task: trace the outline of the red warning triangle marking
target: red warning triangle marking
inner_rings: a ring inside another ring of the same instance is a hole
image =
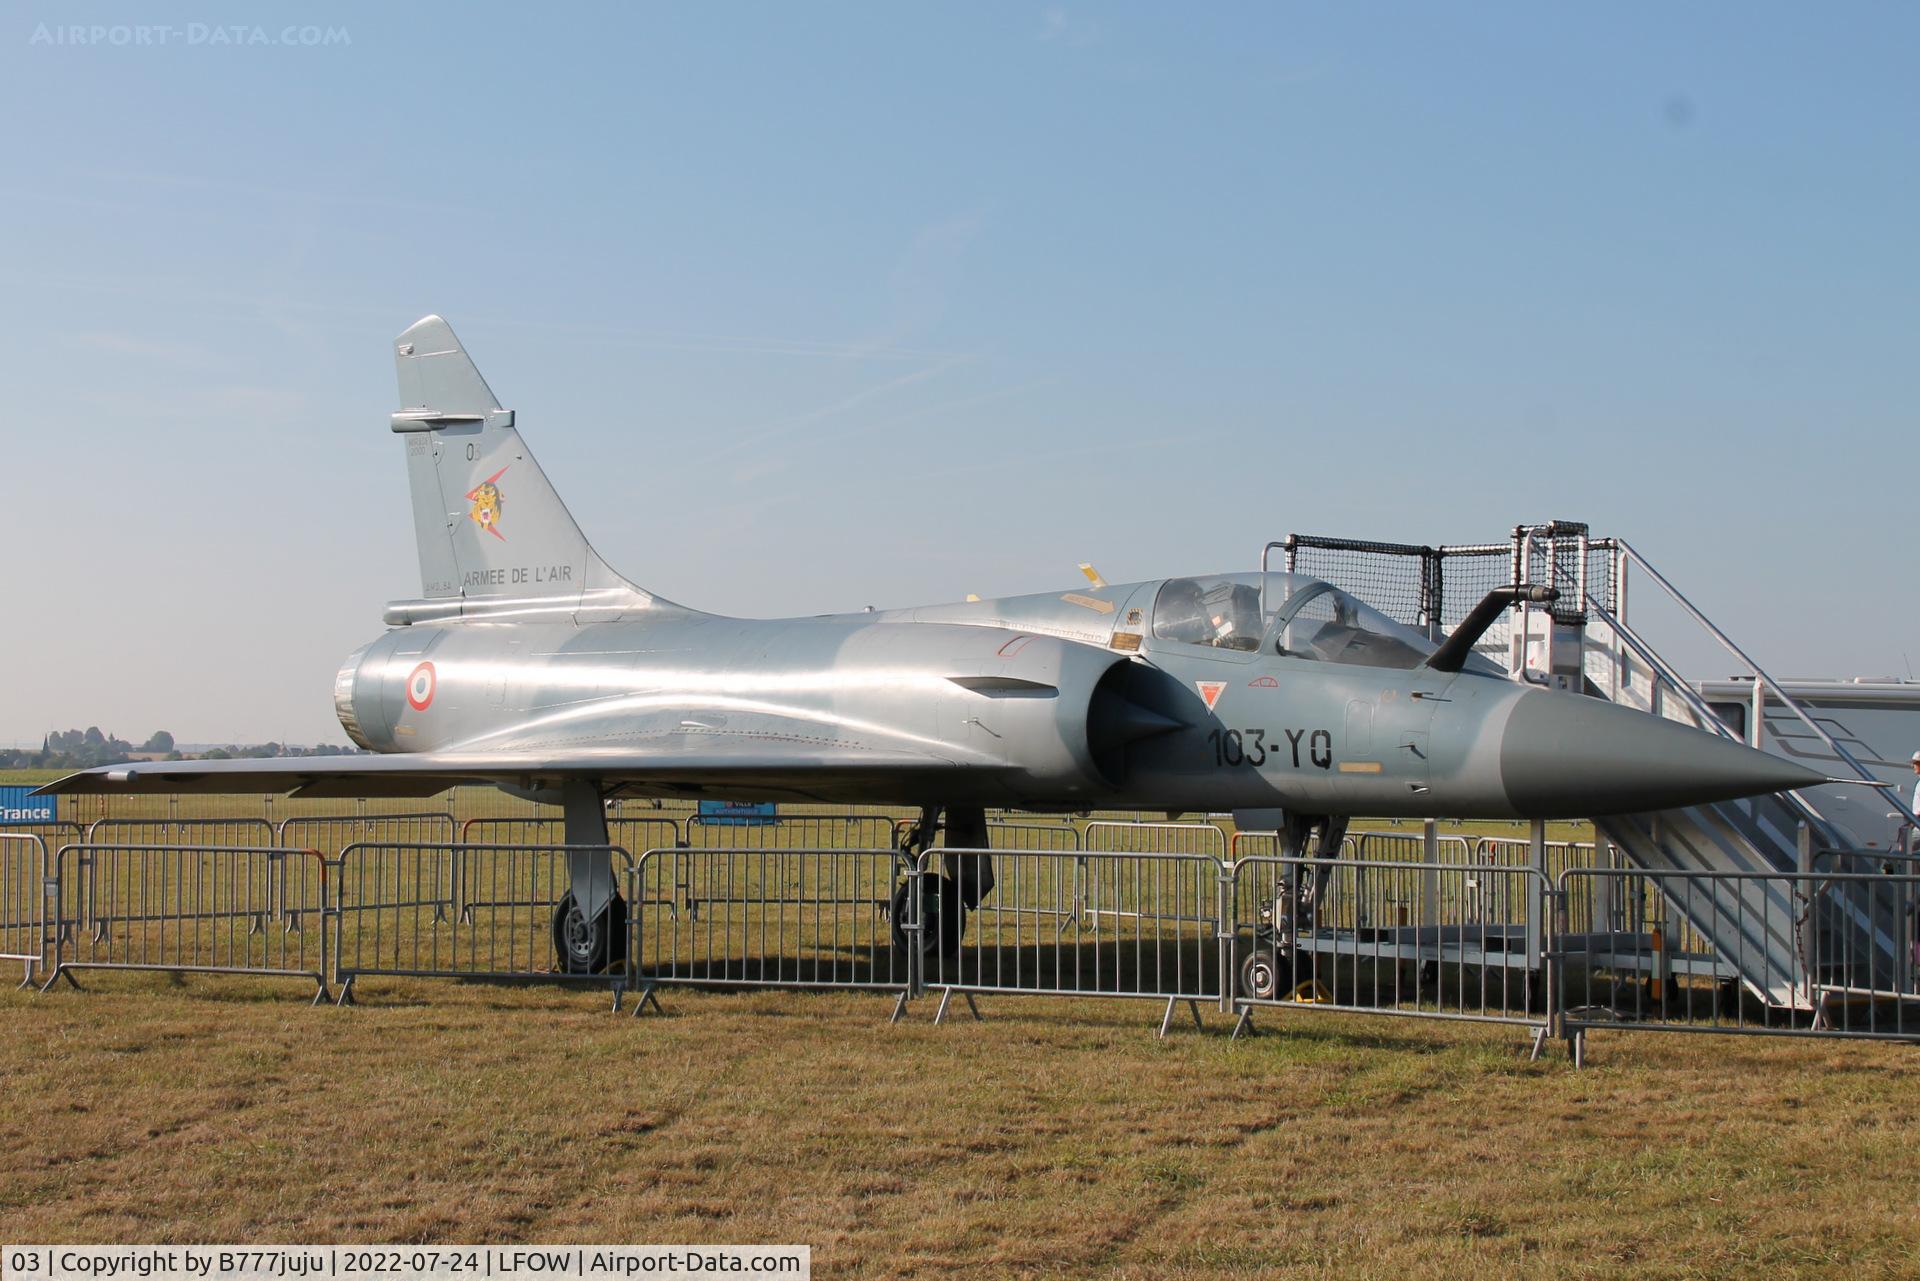
[[[1226,681],[1196,681],[1196,687],[1209,711],[1213,710],[1226,686]]]

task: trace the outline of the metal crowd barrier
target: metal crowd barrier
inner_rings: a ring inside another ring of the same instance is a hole
[[[1920,873],[1900,872],[1707,873],[1679,870],[1572,868],[1560,878],[1564,896],[1572,898],[1580,882],[1616,884],[1615,891],[1590,890],[1590,899],[1631,902],[1646,909],[1630,929],[1585,933],[1563,927],[1556,936],[1557,1010],[1576,1063],[1584,1061],[1585,1034],[1592,1029],[1702,1032],[1920,1040]]]
[[[9,824],[4,830],[5,834],[34,836],[40,839],[44,848],[49,851],[56,851],[66,845],[83,843],[85,839],[85,826],[78,822],[59,820],[28,824]]]
[[[510,817],[468,819],[461,825],[459,841],[462,845],[502,848],[513,845],[554,848],[566,845],[564,823],[560,818]],[[607,821],[609,843],[624,850],[683,845],[681,824],[669,817],[619,817],[610,815]],[[457,879],[452,890],[455,910],[470,918],[473,909],[492,910],[530,907],[553,900],[501,899],[479,891]],[[664,899],[664,905],[677,912],[684,897]]]
[[[1087,824],[1082,850],[1089,854],[1135,854],[1157,857],[1205,857],[1219,863],[1229,860],[1230,845],[1226,832],[1211,823],[1137,823],[1097,820]],[[1095,914],[1114,913],[1124,919],[1146,911],[1146,918],[1183,925],[1212,926],[1219,914],[1211,903],[1203,915],[1166,914],[1136,903],[1128,907],[1112,906],[1097,898],[1075,904],[1078,911]],[[1082,884],[1089,884],[1083,859]]]
[[[504,844],[520,842],[544,846],[564,844],[564,822],[558,818],[524,817],[488,818],[469,818],[460,826],[459,841],[463,844]],[[632,817],[610,814],[607,821],[611,843],[630,849],[643,849],[681,844],[683,840],[681,824],[673,818],[662,816]]]
[[[1227,862],[1232,862],[1244,857],[1259,855],[1278,857],[1282,852],[1280,836],[1276,831],[1243,830],[1232,833],[1229,838]],[[1359,835],[1349,834],[1343,837],[1338,857],[1345,858],[1359,858]]]
[[[1349,833],[1348,840],[1355,842],[1357,859],[1384,862],[1419,862],[1428,860],[1425,833],[1360,831]],[[1462,864],[1476,861],[1472,841],[1460,835],[1438,835],[1435,839],[1434,861],[1453,864]]]
[[[924,852],[909,873],[909,880],[938,890],[908,895],[922,910],[913,928],[923,934],[936,926],[927,909],[940,906],[944,931],[961,924],[958,944],[922,946],[915,988],[943,990],[942,1014],[951,995],[999,994],[1137,998],[1166,1002],[1163,1035],[1178,1002],[1201,1003],[1219,1003],[1221,993],[1222,862],[1207,854],[940,849]],[[951,906],[965,883],[954,860],[992,855],[995,886],[973,909]]]
[[[643,1000],[658,986],[834,988],[896,992],[903,1002],[913,988],[907,940],[919,925],[896,874],[901,858],[893,849],[743,849],[659,848],[644,852],[627,877],[627,898],[633,905],[628,961],[630,981]],[[690,895],[702,910],[682,914],[662,911],[678,892]],[[909,910],[897,921],[893,909],[896,899]]]
[[[1037,851],[1079,851],[1085,847],[1080,829],[1072,824],[1020,823],[988,820],[989,844],[997,848]]]
[[[694,848],[727,849],[774,849],[813,850],[890,848],[893,844],[894,820],[882,815],[782,815],[770,822],[744,822],[725,818],[707,819],[697,814],[686,820],[685,843]]]
[[[276,843],[284,847],[319,849],[330,858],[336,858],[341,850],[356,842],[442,844],[456,840],[456,821],[452,814],[441,811],[380,813],[328,816],[292,817],[281,820],[276,829]]]
[[[1086,824],[1083,847],[1087,852],[1204,855],[1224,860],[1228,852],[1227,834],[1220,828],[1208,823],[1141,823],[1106,820],[1096,820]]]
[[[276,846],[278,836],[272,824],[263,818],[108,818],[97,819],[87,825],[83,843],[90,845],[208,847],[261,849]]]
[[[1239,858],[1230,868],[1235,1005],[1244,1027],[1252,1008],[1319,1009],[1517,1024],[1534,1027],[1537,1054],[1548,1030],[1550,984],[1541,976],[1545,961],[1544,908],[1551,888],[1538,870],[1476,863],[1333,860],[1256,855]],[[1506,910],[1488,912],[1490,901]]]
[[[55,855],[52,970],[42,989],[79,970],[148,970],[305,978],[317,984],[316,1002],[328,993],[329,957],[324,917],[328,897],[326,860],[316,851],[264,846],[152,846],[90,843],[66,846]]]
[[[724,819],[705,821],[697,814],[688,820],[686,846],[725,852],[759,851],[789,854],[841,849],[871,851],[897,847],[895,821],[880,815],[802,815],[780,818],[772,823],[739,823]],[[708,907],[754,906],[759,890],[736,891],[728,877],[695,876],[675,887],[649,886],[654,893],[678,894],[678,903],[692,917],[698,918]],[[836,891],[826,891],[830,896],[818,901],[823,905],[846,904],[846,899]],[[701,865],[690,861],[685,866],[692,872]]]
[[[625,988],[626,966],[617,962],[617,945],[628,938],[624,926],[615,926],[616,964],[599,974],[574,974],[556,968],[553,913],[570,888],[568,855],[582,849],[606,854],[617,886],[625,883],[634,860],[619,846],[361,842],[344,849],[338,862],[334,908],[336,977],[342,986],[339,1001],[348,1003],[357,979],[370,976],[579,982]]]
[[[1257,1008],[1320,1009],[1487,1021],[1561,1031],[1579,1062],[1593,1028],[1920,1039],[1920,859],[1886,851],[1821,851],[1803,873],[1649,871],[1618,866],[1618,851],[1581,842],[1547,842],[1544,872],[1523,841],[1445,837],[1441,860],[1405,859],[1421,835],[1354,832],[1337,859],[1280,857],[1273,836],[1188,824],[991,825],[994,839],[1044,848],[932,851],[903,860],[884,817],[811,816],[764,828],[692,824],[690,849],[669,817],[612,820],[620,836],[668,839],[634,861],[623,844],[602,845],[628,910],[604,974],[558,973],[552,914],[570,885],[565,844],[528,845],[521,837],[557,833],[544,819],[473,820],[454,838],[447,814],[288,819],[275,832],[260,820],[98,820],[91,833],[210,837],[185,845],[92,839],[54,848],[30,834],[0,833],[0,959],[21,961],[48,986],[83,969],[137,969],[303,977],[324,993],[337,976],[344,1001],[361,975],[590,982],[650,992],[655,985],[873,989],[908,996],[1000,994],[1144,998],[1166,1002],[1163,1032],[1181,1000],[1248,1015]],[[981,855],[991,857],[996,884],[968,910],[957,905]],[[317,847],[373,831],[329,864]],[[796,832],[836,838],[800,848],[777,843]],[[446,839],[387,839],[411,826]],[[882,838],[864,849],[840,844],[848,835]],[[266,830],[283,844],[248,844]]]
[[[22,961],[25,970],[20,987],[32,985],[35,969],[43,963],[47,939],[46,907],[49,870],[45,843],[38,834],[0,833],[0,960]]]

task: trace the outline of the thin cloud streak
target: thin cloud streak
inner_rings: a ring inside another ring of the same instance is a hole
[[[742,451],[789,435],[802,428],[837,416],[876,398],[932,378],[957,365],[969,362],[970,358],[957,357],[900,376],[858,391],[829,404],[735,439],[702,458],[689,461],[686,465],[695,468],[708,466]]]

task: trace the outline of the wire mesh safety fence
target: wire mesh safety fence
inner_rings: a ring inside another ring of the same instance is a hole
[[[600,938],[592,964],[575,969],[560,962],[572,883],[570,855],[581,853],[606,860],[615,885],[623,884],[633,861],[627,851],[614,845],[430,844],[366,842],[344,849],[337,866],[334,910],[336,974],[347,1000],[356,981],[367,976],[554,980],[624,986],[625,901],[617,898],[606,908],[605,919],[586,923]]]
[[[156,970],[307,978],[326,993],[330,966],[324,915],[328,899],[328,863],[318,851],[265,846],[155,846],[88,843],[63,847],[54,857],[52,970],[46,986],[79,970]]]
[[[0,961],[17,961],[23,965],[22,987],[32,983],[35,970],[43,963],[48,942],[47,904],[50,875],[46,845],[41,835],[8,831],[0,834]]]
[[[1230,869],[1235,1003],[1244,1010],[1260,1006],[1332,1009],[1548,1026],[1548,988],[1543,978],[1545,905],[1551,888],[1538,870],[1471,863],[1381,862],[1254,856],[1239,859]]]
[[[1559,1020],[1580,1061],[1586,1032],[1598,1028],[1920,1040],[1920,877],[1910,872],[1707,873],[1679,870],[1588,868],[1568,870],[1560,879],[1569,896],[1580,881],[1618,887],[1591,891],[1592,898],[1643,905],[1629,928],[1585,932],[1569,921],[1555,935]]]
[[[1620,595],[1618,543],[1590,537],[1587,526],[1568,521],[1516,527],[1507,541],[1481,544],[1429,546],[1295,534],[1264,548],[1263,569],[1271,564],[1274,550],[1284,549],[1287,570],[1328,581],[1361,597],[1396,620],[1437,635],[1456,626],[1491,589],[1527,583],[1552,586],[1561,594],[1552,611],[1567,618],[1582,615],[1590,601],[1612,611]],[[1474,645],[1476,651],[1505,665],[1511,655],[1514,615],[1504,613]]]
[[[642,853],[626,880],[628,900],[633,906],[628,962],[631,982],[639,992],[663,985],[727,987],[847,988],[907,992],[911,988],[910,958],[916,923],[895,850],[885,848],[765,849],[655,848]],[[677,893],[698,904],[698,911],[673,912],[667,909]]]

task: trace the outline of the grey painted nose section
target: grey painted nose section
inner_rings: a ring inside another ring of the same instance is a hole
[[[1594,697],[1533,690],[1519,698],[1505,727],[1500,749],[1501,782],[1514,808],[1527,817],[1575,817],[1676,808],[1809,786],[1823,781],[1824,775],[1740,744],[1665,719],[1618,706]]]

